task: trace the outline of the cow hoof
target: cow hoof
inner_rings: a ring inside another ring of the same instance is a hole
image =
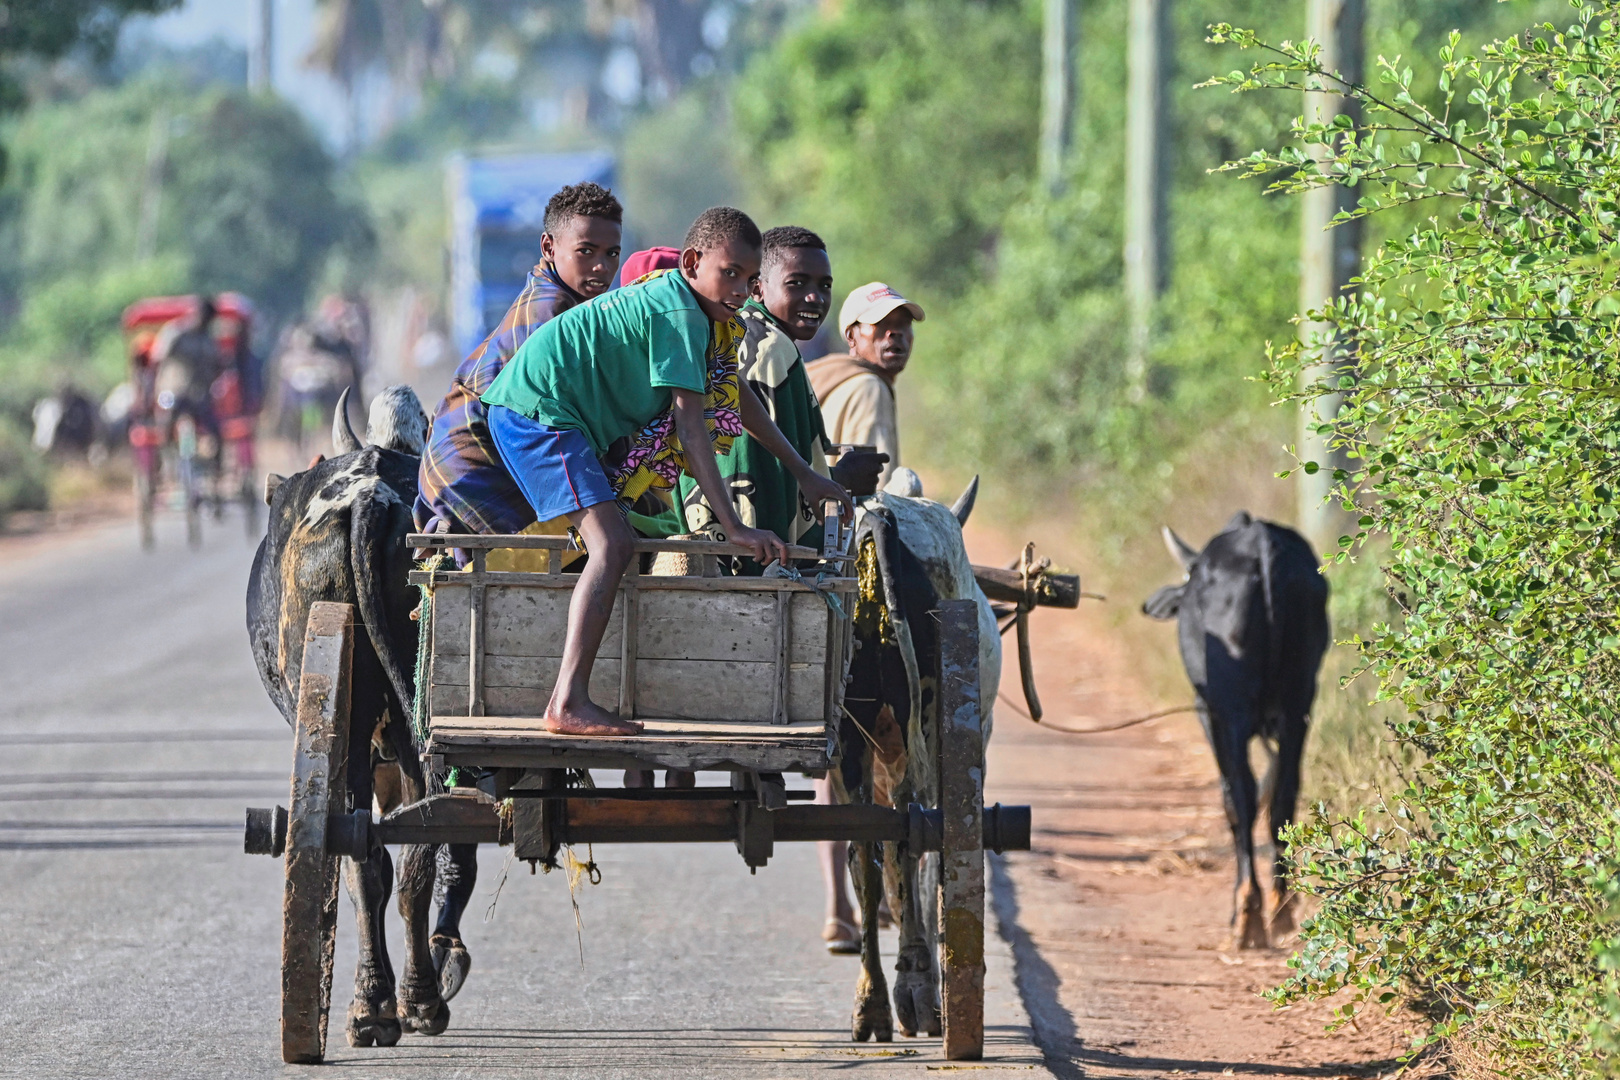
[[[470,956],[463,942],[457,938],[435,936],[431,945],[431,954],[434,967],[438,975],[440,996],[443,1001],[448,1002],[460,991],[470,970]]]
[[[941,1035],[940,1009],[937,990],[930,970],[897,972],[894,987],[895,1017],[902,1034],[909,1038],[921,1031],[930,1036]]]
[[[852,1031],[852,1041],[865,1042],[870,1039],[880,1043],[889,1043],[893,1041],[893,1031],[892,1020],[886,1007],[879,1010],[857,1010],[853,1018]]]
[[[428,1036],[436,1036],[443,1033],[447,1028],[450,1020],[450,1011],[448,1006],[441,998],[427,1002],[415,1003],[401,1000],[399,1007],[399,1020],[404,1032]]]
[[[369,1002],[359,999],[352,1002],[349,1009],[346,1027],[346,1035],[349,1046],[357,1048],[377,1047],[391,1047],[398,1043],[402,1035],[401,1023],[397,1016],[397,1007],[393,998],[388,998],[379,1006],[373,1007]]]

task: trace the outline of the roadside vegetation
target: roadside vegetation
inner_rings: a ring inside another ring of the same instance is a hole
[[[1365,267],[1362,289],[1323,314],[1358,359],[1336,434],[1354,454],[1342,490],[1363,508],[1359,540],[1387,536],[1386,576],[1400,610],[1364,631],[1357,646],[1384,699],[1401,703],[1394,734],[1423,760],[1400,790],[1385,791],[1358,812],[1325,815],[1295,830],[1294,850],[1321,901],[1282,1001],[1352,989],[1366,1002],[1405,993],[1427,1004],[1439,1037],[1457,1037],[1464,1071],[1519,1076],[1585,1076],[1609,1069],[1619,1027],[1613,906],[1619,891],[1616,744],[1619,633],[1612,602],[1616,583],[1616,317],[1620,315],[1620,179],[1612,155],[1620,135],[1620,32],[1614,3],[1575,2],[1573,16],[1470,50],[1455,35],[1438,49],[1440,68],[1423,82],[1403,57],[1381,59],[1375,81],[1352,91],[1365,105],[1365,124],[1304,127],[1281,150],[1257,152],[1238,167],[1282,193],[1350,177],[1358,181],[1361,215],[1422,217],[1384,241]],[[1324,74],[1312,50],[1223,26],[1213,33],[1258,55],[1252,68],[1219,81],[1243,91],[1296,90]],[[1273,387],[1288,394],[1308,353],[1292,344],[1274,354]]]

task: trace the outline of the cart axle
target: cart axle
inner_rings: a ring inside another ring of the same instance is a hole
[[[519,857],[550,858],[561,844],[737,842],[750,866],[764,865],[775,842],[844,841],[903,841],[915,851],[941,851],[943,842],[943,812],[912,804],[904,810],[863,804],[790,806],[768,811],[758,806],[751,792],[702,792],[707,798],[657,801],[607,797],[583,788],[569,791],[567,799],[548,797],[518,800],[509,825],[492,800],[461,794],[440,794],[402,808],[375,823],[365,811],[328,815],[325,847],[329,855],[364,859],[373,840],[385,844],[484,843],[514,844]],[[984,848],[995,852],[1030,849],[1031,808],[997,804],[983,809]],[[244,842],[245,853],[281,856],[286,845],[287,811],[280,807],[248,809]]]

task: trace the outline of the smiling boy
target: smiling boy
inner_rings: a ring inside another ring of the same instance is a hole
[[[541,521],[565,515],[581,534],[590,557],[573,591],[560,671],[542,722],[549,732],[580,735],[628,735],[640,732],[641,724],[619,718],[589,699],[588,682],[620,581],[634,553],[634,538],[602,461],[615,442],[634,436],[668,409],[684,456],[684,468],[710,499],[727,539],[747,547],[759,562],[786,558],[785,544],[778,536],[743,524],[726,496],[705,419],[709,381],[708,355],[715,322],[730,321],[743,306],[759,273],[761,240],[757,227],[743,212],[721,206],[702,213],[687,234],[679,269],[583,303],[546,324],[524,344],[482,398],[499,455]],[[816,473],[792,447],[745,382],[737,395],[742,428],[786,466],[810,499],[837,499],[848,514],[854,509],[840,487]]]
[[[419,532],[514,534],[535,523],[532,508],[499,460],[480,399],[524,342],[541,326],[563,312],[610,289],[620,262],[622,207],[610,191],[592,182],[564,187],[549,200],[544,215],[540,262],[531,270],[526,283],[497,328],[457,367],[449,390],[437,409],[419,469],[419,495],[412,510]]]
[[[739,371],[796,452],[825,474],[829,448],[818,407],[796,344],[814,338],[829,310],[834,280],[824,241],[812,231],[798,226],[780,226],[763,233],[761,278],[741,313],[746,335],[738,350]],[[742,523],[770,531],[789,543],[799,541],[818,527],[814,509],[801,497],[799,483],[778,459],[745,434],[717,462]],[[702,490],[687,477],[679,485],[681,520],[657,519],[662,532],[694,531],[722,538],[723,531]],[[832,478],[854,494],[871,494],[883,460],[877,455],[848,455],[832,471]],[[762,568],[756,563],[744,563],[743,573],[758,574]]]

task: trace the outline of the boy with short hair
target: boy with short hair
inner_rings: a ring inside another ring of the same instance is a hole
[[[585,302],[546,324],[523,345],[483,397],[491,431],[502,460],[542,521],[565,515],[581,533],[590,557],[574,588],[560,672],[543,720],[548,732],[582,735],[632,735],[642,725],[619,719],[589,699],[588,682],[620,581],[634,552],[634,539],[619,503],[626,478],[635,476],[635,460],[603,462],[616,442],[663,430],[678,435],[681,465],[709,497],[728,539],[747,547],[760,562],[786,558],[785,544],[778,536],[742,524],[731,504],[717,468],[705,413],[713,391],[709,359],[714,323],[733,320],[759,273],[761,240],[758,229],[742,211],[719,206],[701,214],[688,233],[678,269]],[[751,389],[743,383],[736,394],[740,426],[786,466],[814,505],[831,498],[852,514],[849,497],[832,481],[815,473],[779,431]],[[672,421],[662,428],[657,421],[668,411]]]
[[[419,494],[412,511],[419,532],[517,534],[536,522],[530,505],[499,459],[480,399],[519,348],[541,325],[577,304],[606,292],[613,283],[621,256],[622,207],[610,191],[590,181],[561,188],[546,204],[540,259],[501,322],[457,368],[449,390],[437,409],[419,469]]]
[[[797,345],[814,338],[829,310],[834,281],[825,243],[813,231],[797,226],[779,226],[763,233],[761,276],[740,314],[746,332],[738,351],[738,370],[797,452],[824,474],[831,447],[826,438],[821,415]],[[813,507],[801,497],[799,484],[782,464],[747,435],[738,438],[717,462],[743,524],[769,530],[789,543],[802,540],[818,527]],[[681,478],[676,511],[647,521],[661,534],[688,531],[719,535],[723,531],[702,490],[687,477]],[[832,478],[854,495],[872,494],[883,460],[880,455],[846,455],[831,471]],[[742,572],[758,574],[762,567],[749,561]]]

